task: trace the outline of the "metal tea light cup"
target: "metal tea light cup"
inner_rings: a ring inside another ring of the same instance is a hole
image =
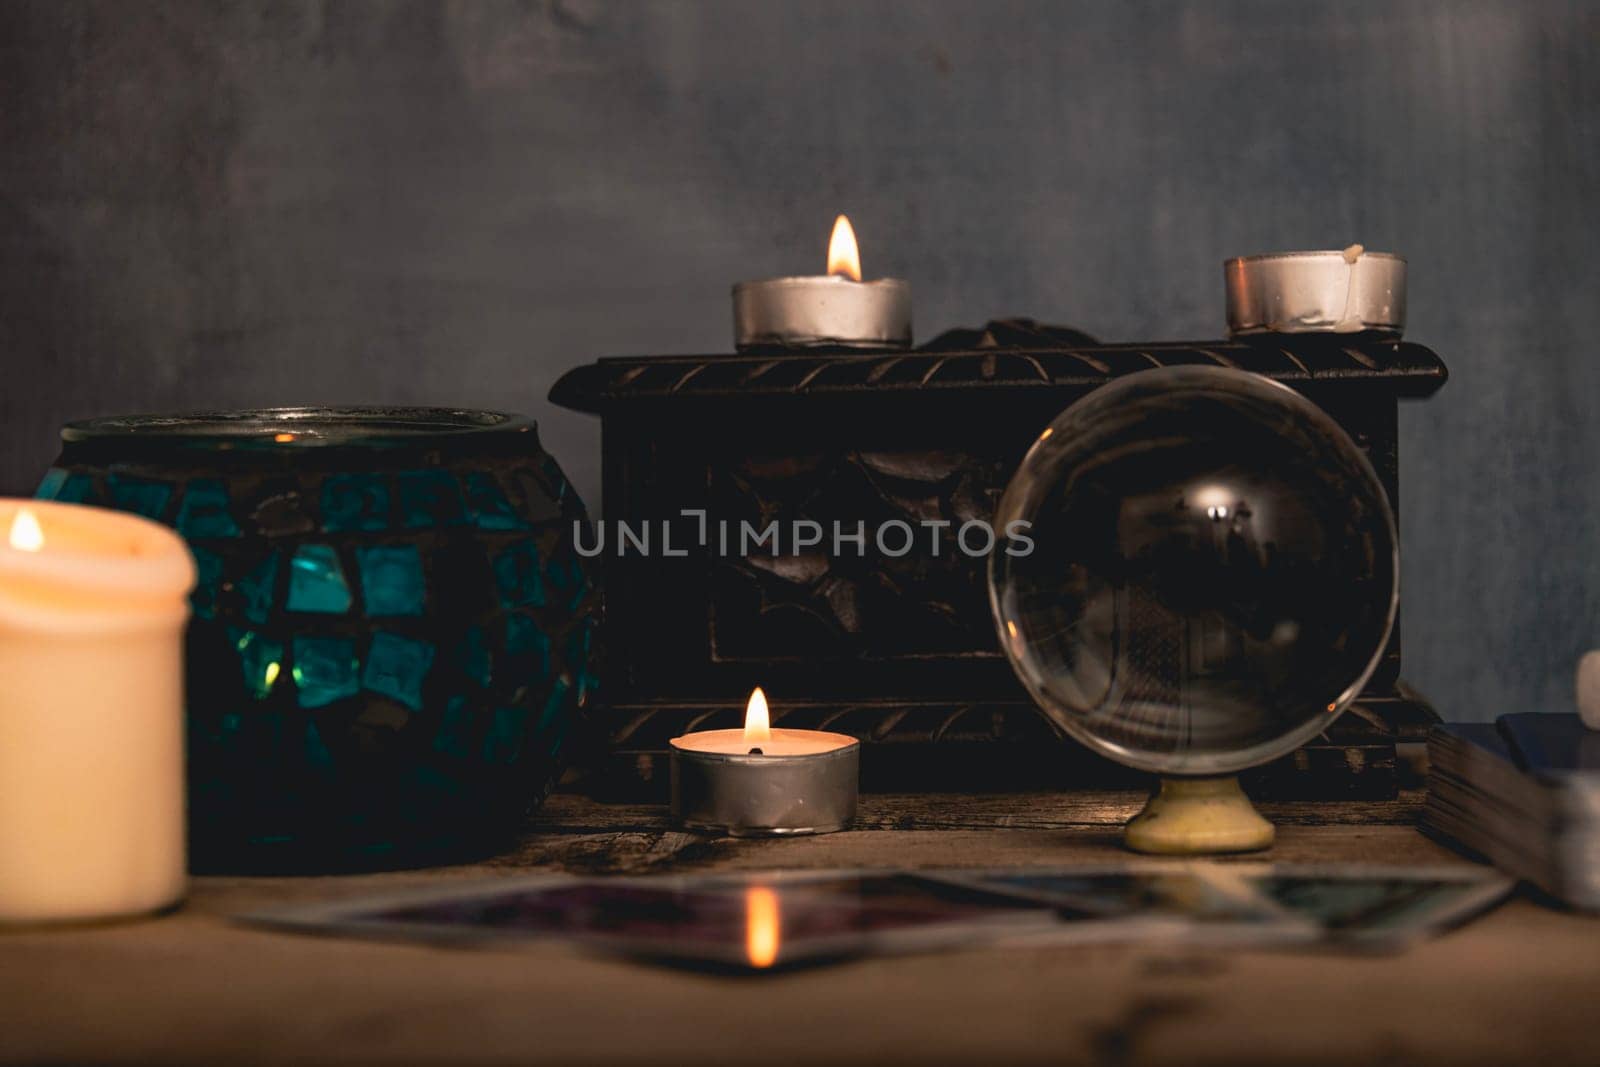
[[[837,276],[801,276],[745,282],[735,285],[732,291],[736,346],[741,350],[772,346],[798,348],[816,347],[861,349],[871,351],[909,348],[912,339],[910,283],[896,278],[860,282]]]
[[[1224,262],[1227,325],[1230,336],[1272,333],[1344,333],[1375,332],[1401,335],[1406,317],[1406,260],[1392,253],[1369,252],[1356,245],[1342,251],[1307,251],[1276,253],[1233,258]]]
[[[852,738],[838,748],[826,752],[801,755],[722,754],[685,749],[674,738],[671,766],[671,812],[686,828],[723,833],[735,837],[785,836],[829,833],[847,828],[854,819],[857,807],[860,743]]]

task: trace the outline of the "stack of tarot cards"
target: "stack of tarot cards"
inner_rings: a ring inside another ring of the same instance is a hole
[[[1306,868],[1262,864],[1191,864],[1015,870],[750,872],[625,878],[522,876],[407,895],[348,901],[242,917],[245,921],[299,932],[495,946],[555,941],[656,962],[748,973],[869,956],[972,946],[1042,946],[1123,941],[1254,947],[1333,945],[1372,950],[1394,950],[1463,920],[1500,900],[1512,882],[1482,868]]]
[[[1446,724],[1434,728],[1429,737],[1429,793],[1422,821],[1425,829],[1488,859],[1503,871],[1531,883],[1574,908],[1600,911],[1600,734],[1587,729],[1576,714],[1515,713],[1500,717],[1494,724]]]

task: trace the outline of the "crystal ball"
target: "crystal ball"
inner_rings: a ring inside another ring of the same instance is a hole
[[[1321,732],[1354,700],[1382,657],[1399,602],[1397,538],[1386,492],[1360,448],[1323,410],[1287,387],[1246,371],[1207,367],[1174,367],[1136,373],[1099,388],[1072,405],[1041,433],[1011,480],[999,507],[995,529],[1023,531],[991,555],[988,586],[1001,644],[1024,685],[1047,715],[1071,736],[1122,764],[1175,777],[1230,774],[1286,754]]]

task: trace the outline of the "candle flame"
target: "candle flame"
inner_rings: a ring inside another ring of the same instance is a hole
[[[36,517],[30,509],[22,508],[16,513],[9,532],[9,544],[11,548],[29,552],[38,552],[43,548],[45,541],[42,529]]]
[[[846,215],[840,214],[835,221],[829,244],[827,262],[827,271],[828,275],[841,274],[857,282],[862,281],[862,272],[857,241],[850,222]]]
[[[770,719],[767,701],[762,688],[756,687],[748,700],[744,729],[744,742],[751,744],[758,744],[771,741]]]
[[[780,943],[780,910],[778,896],[771,888],[754,886],[747,889],[746,898],[747,920],[747,959],[752,967],[769,968],[778,959]]]

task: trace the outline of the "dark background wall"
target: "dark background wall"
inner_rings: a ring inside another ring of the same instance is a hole
[[[544,402],[563,369],[606,353],[726,349],[732,280],[820,269],[830,219],[843,209],[855,219],[869,273],[913,280],[920,336],[1005,313],[1073,323],[1109,340],[1220,334],[1220,259],[1241,252],[1365,243],[1411,260],[1411,336],[1440,350],[1454,373],[1445,391],[1402,415],[1407,674],[1454,718],[1569,706],[1574,655],[1600,640],[1600,400],[1592,306],[1600,287],[1600,5],[1518,2],[1284,4],[1276,2],[1106,3],[280,3],[3,3],[0,24],[0,492],[30,492],[64,418],[123,411],[310,402],[416,402],[525,408],[591,501],[599,494],[596,425]]]

